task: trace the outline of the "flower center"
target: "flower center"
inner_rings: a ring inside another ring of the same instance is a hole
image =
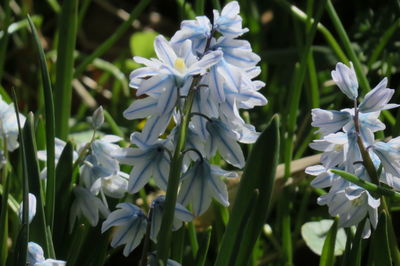
[[[357,207],[363,204],[363,199],[364,198],[361,197],[357,198],[353,200],[351,200],[351,204],[355,207]]]
[[[343,145],[339,144],[335,144],[334,146],[334,150],[338,152],[343,150]]]
[[[175,61],[174,66],[174,68],[180,72],[181,73],[185,72],[186,68],[186,67],[185,63],[183,59],[178,57]]]

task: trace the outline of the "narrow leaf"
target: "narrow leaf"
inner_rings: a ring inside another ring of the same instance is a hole
[[[198,251],[196,260],[195,265],[198,266],[204,266],[206,261],[207,255],[209,248],[212,230],[211,225],[206,231],[204,236],[200,243],[200,248]]]
[[[45,256],[55,258],[54,249],[47,239],[52,236],[47,236],[47,228],[44,211],[44,206],[42,197],[40,180],[39,167],[37,157],[37,151],[34,130],[34,118],[33,113],[29,113],[26,122],[24,129],[24,139],[26,150],[26,156],[28,163],[27,168],[29,179],[29,184],[30,192],[34,194],[36,198],[37,202],[37,210],[36,215],[31,224],[31,240],[37,243],[41,246],[45,248]]]
[[[46,126],[46,139],[47,161],[47,176],[46,199],[45,209],[46,213],[46,226],[49,225],[51,229],[53,225],[54,209],[55,176],[55,128],[54,107],[52,91],[50,78],[46,61],[45,55],[35,27],[30,17],[28,15],[28,20],[31,30],[33,34],[39,57],[39,61],[43,83],[44,89],[44,94]]]
[[[255,243],[261,231],[266,218],[272,190],[274,182],[276,168],[278,163],[279,151],[279,120],[278,116],[274,116],[270,123],[260,136],[255,144],[249,157],[241,179],[237,194],[226,230],[223,237],[221,247],[218,254],[215,265],[221,266],[228,265],[232,262],[236,262],[237,265],[251,258],[251,253]],[[255,201],[251,201],[254,197],[254,191],[258,191],[258,196]],[[246,225],[244,230],[240,230],[242,225]],[[239,247],[239,252],[235,251],[235,247]],[[241,246],[240,243],[247,243]]]
[[[336,238],[338,227],[338,223],[336,218],[330,229],[328,233],[324,243],[320,260],[320,266],[333,266],[334,264],[335,258],[335,254],[334,256]]]
[[[63,3],[59,19],[59,26],[58,35],[59,37],[57,51],[56,76],[55,93],[54,97],[56,122],[56,136],[61,139],[66,140],[69,130],[68,121],[70,117],[71,109],[72,83],[74,60],[74,51],[76,42],[77,22],[77,12],[78,0],[70,0],[68,1],[63,1]]]
[[[389,243],[387,223],[388,223],[387,214],[383,210],[379,218],[379,222],[377,227],[372,237],[373,252],[375,265],[386,266],[392,266],[392,261]]]

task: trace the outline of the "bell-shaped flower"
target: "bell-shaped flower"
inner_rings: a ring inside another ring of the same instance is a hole
[[[209,132],[209,137],[206,143],[206,149],[209,156],[213,156],[216,152],[218,150],[222,157],[230,164],[239,168],[243,168],[245,163],[244,156],[240,146],[236,140],[236,136],[222,121],[215,119],[210,119],[207,123],[207,129]]]
[[[388,81],[386,76],[375,88],[366,94],[362,102],[360,103],[359,108],[360,112],[364,113],[375,112],[395,108],[400,106],[400,105],[396,104],[388,104],[394,93],[394,90],[387,88],[387,83]]]
[[[128,193],[136,193],[149,181],[150,177],[154,178],[155,182],[161,189],[166,190],[170,164],[170,159],[168,155],[168,146],[170,146],[169,140],[158,140],[155,142],[150,144],[143,141],[143,134],[136,132],[132,134],[131,140],[132,144],[137,144],[138,148],[121,148],[113,152],[112,156],[123,164],[133,165],[134,166],[130,174],[128,189]]]
[[[373,151],[379,158],[386,173],[393,175],[395,177],[400,178],[400,137],[397,137],[385,143],[383,142],[378,142],[374,143],[371,147]]]
[[[28,266],[62,266],[67,265],[65,261],[50,259],[45,259],[43,250],[40,245],[34,242],[28,242],[28,246],[27,263]]]
[[[150,238],[157,244],[157,239],[158,233],[161,227],[162,217],[164,206],[165,200],[165,196],[160,196],[153,200],[151,207],[152,209],[151,223]],[[191,221],[194,217],[191,212],[190,212],[183,206],[179,203],[176,203],[175,211],[174,216],[173,226],[172,230],[175,231],[179,229],[182,226],[183,222],[187,222]]]
[[[129,175],[126,174],[120,171],[118,161],[114,159],[113,163],[107,165],[107,167],[98,162],[98,161],[94,155],[88,155],[85,159],[83,164],[80,169],[80,177],[86,187],[96,196],[101,190],[106,195],[113,198],[121,198],[127,190],[128,185],[128,181]]]
[[[224,6],[220,14],[218,10],[213,10],[214,18],[214,29],[219,32],[226,37],[235,38],[249,31],[247,28],[242,28],[242,19],[239,14],[240,10],[240,7],[237,1],[232,1]]]
[[[139,245],[146,231],[147,223],[148,223],[147,218],[143,211],[134,204],[125,202],[126,203],[119,203],[117,206],[118,209],[109,214],[106,220],[103,222],[101,231],[103,233],[112,227],[117,227],[113,234],[113,237],[111,243],[111,247],[116,247],[122,245],[126,245],[123,251],[123,255],[126,257]]]
[[[334,110],[325,110],[318,108],[314,108],[316,109],[312,109],[312,121],[311,125],[314,127],[319,127],[319,130],[315,133],[321,133],[325,135],[332,133],[335,133],[343,128],[343,126],[349,122],[352,118],[350,114],[347,112],[338,111]]]
[[[226,184],[221,179],[221,177],[237,177],[236,173],[225,171],[214,165],[210,165],[209,162],[203,159],[198,159],[192,166],[182,177],[182,184],[179,191],[178,202],[185,206],[190,203],[191,203],[195,215],[198,216],[205,212],[209,206],[213,197],[216,200],[226,207],[229,206],[228,195]]]
[[[78,217],[84,216],[87,220],[92,226],[96,226],[99,220],[99,214],[104,218],[108,216],[109,212],[108,208],[104,204],[100,199],[95,196],[87,189],[81,186],[76,186],[73,190],[75,197],[75,199],[71,206],[70,215],[70,231],[71,233],[73,228],[75,221]]]
[[[350,61],[350,68],[348,67],[344,64],[339,62],[336,66],[336,69],[331,72],[332,78],[333,80],[340,89],[346,96],[352,100],[356,99],[358,96],[358,83],[356,74],[352,63]]]
[[[31,222],[34,217],[36,213],[37,202],[36,198],[34,194],[29,193],[28,196],[28,220],[30,224]],[[21,202],[19,209],[19,217],[21,222],[22,222],[23,210],[23,202]]]
[[[14,103],[8,104],[2,99],[0,95],[0,137],[7,140],[7,147],[8,151],[13,151],[19,147],[18,138],[18,130],[17,117],[15,113]],[[21,128],[23,127],[26,119],[22,114],[19,114],[20,124],[21,122]]]

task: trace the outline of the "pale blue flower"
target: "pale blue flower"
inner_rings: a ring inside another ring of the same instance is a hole
[[[394,93],[394,90],[387,88],[387,82],[389,81],[385,77],[376,87],[365,95],[364,100],[360,103],[359,108],[360,112],[364,113],[375,112],[395,108],[400,106],[400,105],[396,104],[387,104],[390,100]]]
[[[153,143],[147,143],[143,141],[144,134],[136,133],[132,134],[131,140],[132,144],[137,144],[138,148],[121,148],[113,152],[113,157],[123,164],[133,165],[134,166],[130,174],[128,189],[128,193],[136,193],[149,181],[150,177],[154,177],[155,183],[162,189],[166,191],[170,160],[167,150],[170,145],[169,140],[158,140]]]
[[[350,61],[350,68],[344,64],[342,63],[337,63],[336,68],[336,69],[331,72],[332,78],[333,80],[340,89],[346,96],[352,100],[356,99],[358,96],[358,83],[356,74],[352,63]]]
[[[28,266],[62,266],[67,265],[65,261],[50,259],[45,259],[43,250],[39,244],[32,242],[28,242],[28,247],[27,262]]]
[[[106,220],[103,222],[101,231],[103,233],[112,227],[117,227],[113,234],[111,245],[112,247],[116,247],[121,245],[125,245],[125,247],[122,254],[126,257],[139,245],[146,231],[147,223],[148,223],[147,218],[143,211],[135,205],[131,203],[119,203],[117,206],[118,209],[109,214]]]
[[[31,193],[29,193],[28,196],[28,216],[28,220],[30,224],[31,222],[35,216],[37,207],[37,201],[35,195]],[[23,210],[23,202],[21,202],[19,209],[19,217],[21,222],[22,222]]]
[[[311,182],[310,184],[314,187],[319,188],[326,188],[332,186],[334,181],[339,178],[341,177],[329,171],[330,170],[321,165],[313,165],[315,166],[310,166],[305,169],[305,173],[310,174],[308,175],[316,176]]]
[[[165,196],[160,196],[153,200],[151,207],[152,211],[151,221],[150,238],[157,244],[157,239],[158,233],[161,227],[162,217],[165,200]],[[175,231],[179,229],[182,226],[183,222],[187,222],[191,221],[194,217],[191,212],[190,212],[183,206],[179,203],[176,203],[175,211],[174,216],[173,226],[172,230]]]
[[[388,173],[396,177],[400,178],[400,137],[397,137],[386,143],[382,142],[378,142],[374,143],[371,147],[373,151],[379,158],[386,173]]]
[[[0,95],[0,137],[3,138],[5,137],[7,140],[7,147],[8,151],[13,151],[19,147],[18,138],[18,130],[17,117],[15,113],[14,103],[8,104],[2,99]],[[21,128],[23,127],[26,119],[22,114],[19,114],[20,124],[21,122]]]
[[[225,5],[221,12],[217,11],[218,10],[213,10],[214,16],[214,28],[223,35],[229,37],[234,38],[239,36],[249,31],[247,28],[242,28],[242,19],[239,14],[240,10],[240,7],[237,1],[232,1]]]
[[[343,128],[343,126],[349,122],[352,118],[350,114],[347,112],[338,111],[334,110],[325,110],[318,108],[314,108],[316,109],[312,109],[312,121],[311,125],[314,127],[319,127],[319,130],[315,133],[321,133],[325,135],[332,133],[335,133]]]
[[[87,220],[91,226],[96,226],[99,220],[99,214],[104,218],[108,216],[109,212],[108,208],[104,204],[100,199],[95,196],[87,189],[81,186],[76,186],[73,190],[75,196],[75,200],[73,202],[71,206],[70,215],[70,232],[72,232],[73,227],[77,218],[84,216]]]
[[[237,177],[237,173],[225,171],[214,165],[210,165],[208,161],[200,159],[193,163],[192,167],[182,176],[182,184],[179,191],[178,202],[185,206],[191,203],[195,215],[198,216],[204,213],[210,205],[212,197],[226,207],[229,206],[228,195],[226,184],[222,181],[221,177]]]

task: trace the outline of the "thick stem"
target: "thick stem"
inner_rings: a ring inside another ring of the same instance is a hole
[[[140,262],[140,266],[146,266],[147,264],[147,255],[150,243],[150,236],[152,217],[153,210],[154,209],[150,208],[148,216],[146,232],[146,234],[143,246],[142,255]]]

